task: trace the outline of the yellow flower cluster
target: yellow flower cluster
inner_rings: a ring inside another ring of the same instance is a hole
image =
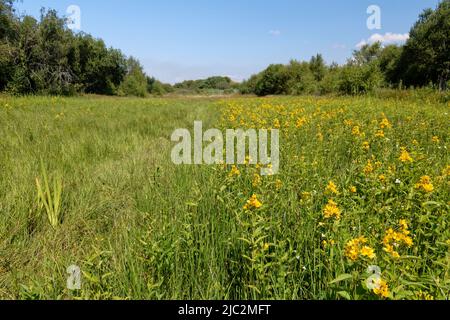
[[[407,148],[402,147],[401,149],[401,153],[399,159],[401,162],[406,163],[408,162],[411,163],[413,162],[413,159],[409,153],[406,149]]]
[[[389,288],[387,282],[384,280],[380,279],[376,286],[373,290],[374,293],[379,296],[383,298],[388,298],[389,296]]]
[[[416,296],[418,300],[427,301],[431,301],[435,300],[433,296],[426,292],[424,292],[421,290],[417,292],[416,291]]]
[[[323,212],[325,219],[329,219],[334,218],[338,220],[341,218],[341,211],[333,200],[329,200],[323,211]]]
[[[422,176],[420,180],[415,186],[415,188],[420,190],[426,193],[430,193],[434,191],[434,187],[432,183],[431,178],[428,176]]]
[[[375,133],[375,137],[380,138],[384,138],[385,136],[385,134],[383,130],[379,130]]]
[[[369,151],[370,149],[370,143],[368,141],[364,141],[362,146],[363,150]]]
[[[262,207],[262,203],[257,199],[257,195],[254,194],[247,202],[245,206],[243,207],[245,211],[246,210],[258,209]]]
[[[276,190],[278,190],[278,191],[282,189],[283,185],[283,182],[279,179],[277,179],[275,183]]]
[[[252,183],[253,187],[257,187],[261,185],[262,181],[262,179],[260,175],[256,173],[255,172]]]
[[[306,117],[304,117],[297,119],[296,126],[299,129],[304,126],[307,122],[307,121]]]
[[[450,165],[449,165],[443,170],[442,174],[445,178],[446,177],[450,176]]]
[[[387,232],[383,240],[384,251],[390,254],[394,258],[400,258],[400,255],[397,250],[402,244],[408,247],[413,247],[413,239],[409,236],[410,234],[406,220],[400,220],[400,231],[394,231],[391,227]]]
[[[326,189],[326,193],[331,194],[338,195],[339,193],[338,189],[336,185],[333,181],[330,181],[327,186]]]
[[[376,258],[376,255],[374,249],[366,245],[368,241],[365,237],[359,237],[348,242],[345,247],[345,256],[350,259],[350,260],[355,261],[360,257],[366,257],[370,259],[372,259]]]
[[[240,176],[240,170],[234,165],[233,165],[231,170],[229,174],[229,177],[238,176]]]
[[[392,124],[390,122],[383,113],[384,118],[380,123],[380,127],[381,129],[392,128]]]
[[[358,126],[354,126],[356,127],[353,127],[352,131],[352,135],[357,136],[361,136],[361,134],[360,127]]]
[[[363,172],[364,170],[365,175],[368,175],[374,172],[374,168],[373,164],[371,160],[368,160],[367,164],[364,169]]]

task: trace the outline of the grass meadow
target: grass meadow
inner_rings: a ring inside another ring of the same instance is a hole
[[[450,299],[450,217],[449,104],[432,95],[416,96],[412,93],[380,97],[154,98],[144,99],[86,96],[70,98],[0,96],[0,299]],[[171,133],[178,128],[192,128],[195,120],[202,120],[204,128],[280,128],[281,167],[278,175],[262,177],[258,166],[175,166],[171,160]],[[79,265],[82,275],[82,290],[67,290],[67,267]]]

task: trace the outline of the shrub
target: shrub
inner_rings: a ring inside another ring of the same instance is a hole
[[[377,63],[371,63],[366,65],[360,66],[349,64],[343,67],[340,72],[338,86],[338,91],[343,94],[357,95],[371,92],[380,86],[382,82],[382,75],[380,71]]]

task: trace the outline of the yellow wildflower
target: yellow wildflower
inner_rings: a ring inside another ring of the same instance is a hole
[[[413,161],[413,160],[409,153],[406,149],[407,148],[402,147],[401,150],[401,154],[399,158],[400,161],[404,163],[408,162],[412,163]]]
[[[322,242],[322,246],[325,248],[330,246],[334,246],[335,245],[335,241],[333,240],[328,240],[330,241],[324,240]]]
[[[238,176],[240,176],[240,170],[234,165],[233,164],[230,174],[229,172],[229,177]]]
[[[326,219],[335,218],[338,220],[340,219],[341,215],[341,211],[333,200],[329,200],[323,211],[324,216]]]
[[[446,177],[446,176],[450,176],[450,165],[446,165],[448,166],[443,170],[442,175]]]
[[[262,207],[262,203],[257,199],[257,195],[254,194],[247,202],[245,206],[244,205],[244,210],[258,209]]]
[[[254,174],[253,182],[252,183],[253,187],[257,187],[257,186],[261,185],[262,179],[260,175],[258,174]]]
[[[273,125],[275,129],[279,129],[281,126],[280,122],[277,118],[276,120],[275,118],[274,123]]]
[[[347,126],[353,126],[353,122],[354,124],[353,120],[349,119],[345,120],[344,119],[344,124]]]
[[[356,261],[360,256],[362,257],[366,257],[370,259],[372,259],[376,258],[376,255],[374,251],[375,250],[370,247],[365,245],[368,241],[365,237],[358,237],[360,238],[353,239],[347,242],[346,246],[345,247],[345,256],[349,259],[353,261]]]
[[[366,258],[372,259],[376,258],[376,253],[375,255],[374,249],[368,246],[365,246],[361,249],[360,254],[364,257],[368,257]]]
[[[392,125],[386,117],[384,117],[384,118],[380,123],[380,128],[383,129],[388,128],[392,128]]]
[[[385,134],[383,130],[378,130],[375,135],[375,137],[380,138],[384,138],[385,136]]]
[[[360,136],[361,134],[360,127],[358,126],[354,126],[356,127],[353,127],[352,131],[352,135],[356,136]]]
[[[349,191],[352,193],[357,193],[357,188],[355,186],[351,186],[353,187],[350,187]]]
[[[307,123],[307,119],[305,117],[297,119],[296,126],[297,128],[301,128],[302,127]]]
[[[406,220],[400,220],[400,232],[395,231],[391,228],[387,231],[385,236],[383,240],[384,250],[394,258],[400,258],[400,255],[397,250],[402,244],[408,247],[413,247],[413,239],[409,236],[410,232],[408,229],[408,225]]]
[[[438,136],[433,136],[432,141],[432,142],[437,144],[440,143],[440,140]]]
[[[404,219],[403,219],[399,221],[400,228],[402,233],[406,235],[409,235],[410,233],[408,224],[406,220]]]
[[[366,167],[364,169],[364,173],[367,175],[371,174],[372,172],[373,174],[374,168],[371,160],[368,160]]]
[[[434,297],[428,293],[421,290],[417,292],[416,293],[416,297],[418,300],[427,301],[433,301],[434,299]]]
[[[389,288],[387,282],[384,280],[380,279],[378,284],[377,285],[373,290],[374,293],[379,296],[383,298],[388,298],[389,296]]]
[[[370,143],[368,141],[364,141],[366,142],[363,142],[363,144],[362,148],[367,151],[371,150],[370,149]]]
[[[422,191],[426,193],[430,193],[434,191],[434,187],[432,183],[431,178],[428,176],[422,176],[420,180],[415,186],[416,189],[420,189]]]
[[[283,184],[281,180],[279,179],[277,179],[275,183],[275,186],[277,190],[280,190],[282,188]]]
[[[327,186],[326,189],[326,193],[338,195],[339,193],[338,189],[336,185],[333,181],[330,181]]]

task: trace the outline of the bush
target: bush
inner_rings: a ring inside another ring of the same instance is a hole
[[[371,92],[377,88],[382,84],[383,78],[380,70],[377,63],[371,63],[366,65],[360,66],[349,64],[343,67],[340,72],[338,84],[338,91],[342,94],[357,95]]]
[[[316,93],[317,89],[317,84],[316,77],[310,67],[310,64],[306,62],[300,63],[296,61],[291,61],[287,68],[289,79],[287,85],[288,89],[288,93],[292,95],[311,94]]]
[[[128,72],[124,79],[119,88],[119,95],[126,96],[130,96],[143,97],[147,96],[147,92],[148,86],[147,78],[144,72],[142,67],[138,61],[132,57],[128,59],[127,65],[128,67]]]
[[[262,74],[258,82],[256,83],[255,92],[258,96],[274,95],[285,94],[288,92],[288,87],[287,83],[289,79],[289,75],[285,66],[280,64],[276,65],[270,65]]]

